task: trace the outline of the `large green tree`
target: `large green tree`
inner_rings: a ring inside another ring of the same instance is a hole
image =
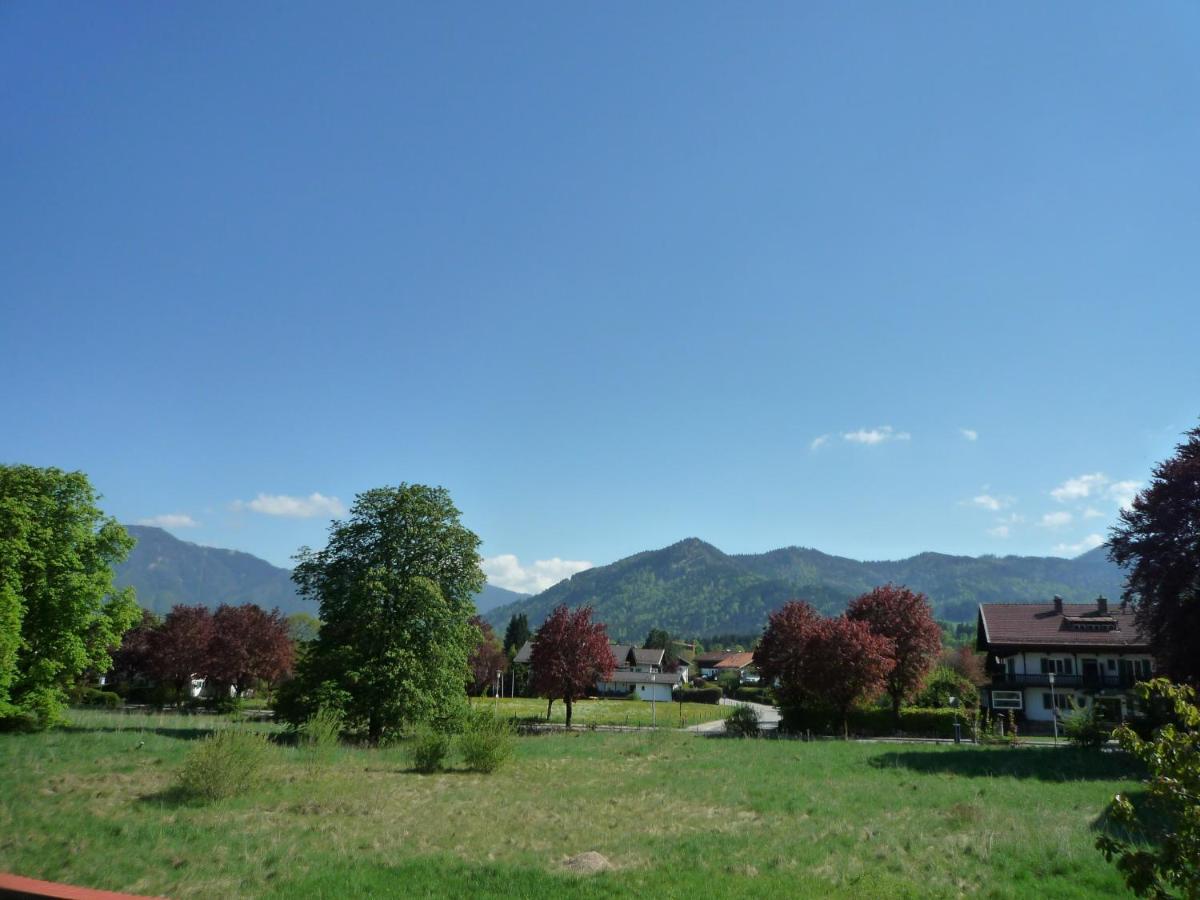
[[[1129,508],[1122,510],[1120,523],[1111,530],[1109,555],[1114,562],[1129,568],[1124,598],[1135,601],[1137,621],[1150,640],[1159,668],[1175,680],[1200,685],[1200,427],[1188,431],[1173,457],[1155,466],[1150,485],[1136,497]]]
[[[478,551],[479,538],[460,523],[460,515],[445,488],[404,484],[367,491],[357,497],[346,521],[333,521],[325,550],[300,549],[293,576],[301,594],[319,601],[322,628],[301,661],[296,680],[281,700],[280,713],[297,724],[322,705],[338,707],[348,728],[363,734],[373,743],[409,723],[441,719],[453,714],[464,702],[468,652],[480,637],[469,621],[475,611],[472,598],[485,584]]]
[[[106,673],[111,664],[111,652],[120,644],[122,635],[139,620],[140,612],[131,589],[114,590],[112,566],[124,560],[136,542],[113,518],[105,516],[97,505],[99,498],[84,473],[20,465],[0,465],[0,719],[18,720],[46,726],[57,720],[65,703],[65,689],[84,672]]]

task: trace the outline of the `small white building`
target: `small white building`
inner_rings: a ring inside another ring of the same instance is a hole
[[[1059,596],[1048,604],[980,604],[977,627],[977,648],[987,654],[986,668],[993,682],[982,691],[984,705],[997,712],[1016,711],[1024,721],[1048,724],[1077,708],[1093,706],[1108,720],[1120,721],[1133,714],[1133,684],[1153,676],[1154,664],[1147,639],[1137,630],[1133,609],[1124,604],[1112,609],[1103,596],[1090,604],[1065,604]]]
[[[680,672],[641,672],[624,669],[618,669],[613,672],[609,680],[597,684],[597,693],[602,694],[628,696],[632,699],[663,702],[671,702],[673,690],[682,683],[683,678]]]

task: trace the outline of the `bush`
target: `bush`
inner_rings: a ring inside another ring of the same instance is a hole
[[[122,703],[121,697],[115,692],[101,690],[94,688],[86,688],[78,693],[76,702],[83,706],[102,707],[113,709],[120,707]]]
[[[1083,748],[1097,749],[1102,747],[1109,741],[1113,728],[1101,721],[1094,704],[1077,708],[1064,717],[1063,723],[1066,736],[1073,745]]]
[[[802,734],[809,730],[815,734],[841,734],[842,723],[838,712],[824,707],[787,705],[782,708],[780,729],[786,733]],[[927,737],[953,738],[956,713],[954,709],[927,709],[916,707],[905,707],[901,709],[900,731],[907,735]],[[848,720],[850,734],[862,736],[888,736],[897,732],[891,708],[861,707],[851,711]],[[966,731],[968,721],[959,714],[958,719]]]
[[[210,801],[245,793],[260,786],[265,778],[265,771],[272,750],[266,738],[259,733],[230,728],[217,731],[202,740],[188,755],[178,777],[178,786],[183,794],[196,799]]]
[[[514,728],[508,720],[496,717],[487,709],[472,710],[465,723],[465,728],[459,739],[459,748],[468,769],[479,772],[490,773],[497,769],[512,756],[514,749]]]
[[[741,701],[757,703],[767,705],[775,705],[775,700],[774,693],[771,688],[759,686],[743,686],[734,691],[734,699]]]
[[[410,746],[410,756],[413,769],[423,773],[433,773],[443,768],[451,746],[451,737],[445,733],[423,725],[415,733]]]
[[[758,737],[760,728],[758,712],[753,707],[739,704],[725,721],[725,734],[737,737]]]
[[[311,752],[313,756],[320,758],[330,758],[339,747],[342,724],[342,717],[339,711],[330,707],[323,706],[297,729],[298,744]]]
[[[718,686],[709,686],[700,688],[678,688],[673,691],[673,699],[679,702],[685,702],[717,704],[723,696],[723,690]]]
[[[975,708],[979,702],[978,688],[959,673],[945,666],[939,666],[932,671],[926,679],[921,690],[914,698],[914,706],[924,708],[949,708],[949,698],[956,697],[961,707]]]

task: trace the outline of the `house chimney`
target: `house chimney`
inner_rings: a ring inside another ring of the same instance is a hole
[[[1061,615],[1063,612],[1063,598],[1056,594],[1053,598],[1054,609],[1055,613]]]
[[[1098,612],[1101,614],[1108,614],[1108,600],[1103,595],[1099,595],[1096,600]]]

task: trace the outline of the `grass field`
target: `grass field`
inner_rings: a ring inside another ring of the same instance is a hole
[[[1092,847],[1101,810],[1115,791],[1136,788],[1136,776],[1125,757],[1064,750],[709,739],[669,730],[632,733],[581,732],[520,738],[514,761],[491,776],[455,771],[429,776],[409,772],[404,749],[342,749],[332,760],[317,761],[288,746],[274,749],[270,785],[206,807],[179,802],[170,790],[175,773],[211,718],[131,716],[94,712],[78,715],[73,728],[39,735],[0,735],[0,870],[89,886],[179,897],[279,896],[668,897],[954,896],[1088,898],[1122,893],[1121,881]],[[616,868],[590,876],[567,873],[563,860],[587,850],[602,853]]]
[[[659,727],[688,727],[728,716],[734,707],[714,704],[666,702],[654,704],[637,700],[608,699],[576,701],[573,707],[573,726],[604,725],[650,726],[656,721]],[[501,715],[517,719],[537,719],[545,721],[547,702],[542,698],[500,698],[498,707]],[[556,700],[551,711],[551,722],[565,723],[565,704]],[[473,703],[491,708],[496,704],[495,698],[474,698]]]

